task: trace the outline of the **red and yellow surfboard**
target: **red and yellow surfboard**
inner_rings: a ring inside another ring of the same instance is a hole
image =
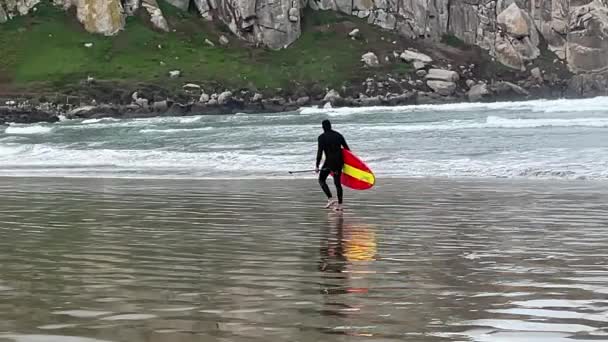
[[[345,186],[355,190],[366,190],[372,188],[375,184],[375,176],[369,167],[360,159],[351,152],[347,150],[343,149],[344,166],[341,178],[341,183]]]

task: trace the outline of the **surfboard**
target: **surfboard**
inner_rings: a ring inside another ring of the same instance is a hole
[[[350,151],[343,149],[342,152],[343,153],[344,165],[341,179],[341,183],[345,186],[355,190],[366,190],[372,188],[375,184],[376,180],[374,174],[368,166],[358,157]]]

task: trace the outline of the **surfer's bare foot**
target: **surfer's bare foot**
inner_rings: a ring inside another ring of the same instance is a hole
[[[343,211],[343,207],[342,204],[339,204],[335,205],[333,209],[338,212],[342,212]]]
[[[325,207],[326,208],[328,209],[334,207],[337,203],[337,201],[333,199],[328,199],[328,201]]]

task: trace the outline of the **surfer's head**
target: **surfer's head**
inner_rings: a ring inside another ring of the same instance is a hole
[[[329,131],[331,131],[332,128],[331,123],[329,120],[324,120],[322,123],[323,130],[326,132]]]

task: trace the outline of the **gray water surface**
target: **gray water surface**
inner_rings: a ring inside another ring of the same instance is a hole
[[[0,180],[0,341],[36,342],[261,341],[538,341],[564,342],[608,340],[608,233],[608,184],[590,182],[385,180],[371,192],[347,192],[347,211],[341,215],[319,208],[325,203],[314,181],[269,181],[259,180],[201,181],[13,178]]]

